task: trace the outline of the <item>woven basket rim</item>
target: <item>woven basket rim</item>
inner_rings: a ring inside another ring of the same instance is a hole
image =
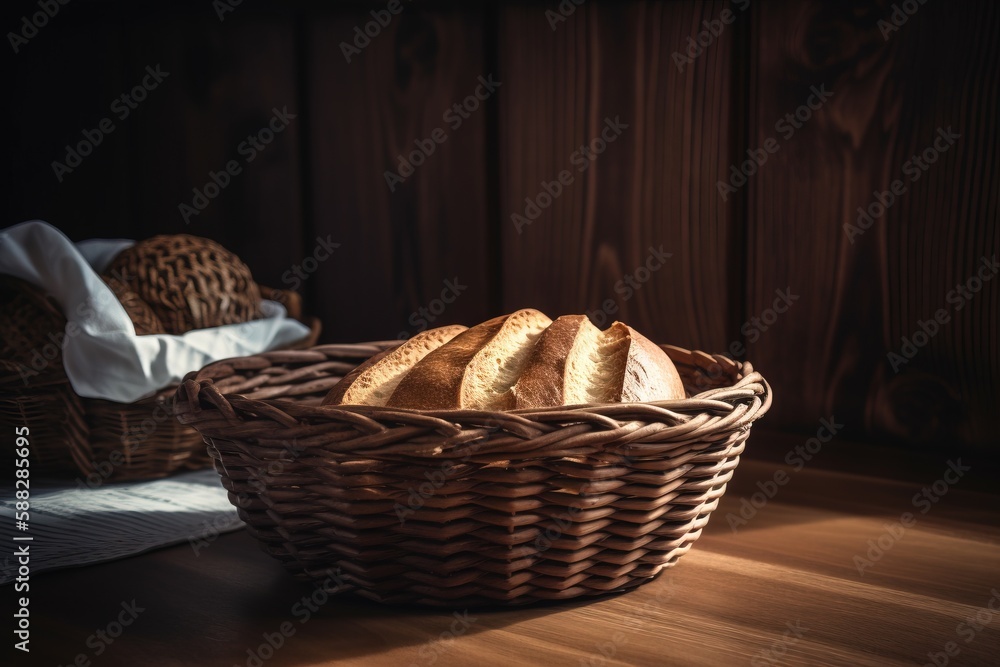
[[[685,398],[659,401],[592,403],[530,408],[502,411],[502,414],[541,414],[587,408],[610,408],[616,406],[650,405],[660,407],[690,407],[705,401],[707,406],[714,407],[718,402],[713,396],[732,387],[709,389]],[[257,361],[280,362],[287,358],[288,349],[282,349],[216,361],[199,370],[188,373],[180,384],[189,386],[198,385],[199,391],[214,384],[213,372],[230,366],[241,369],[250,369],[261,366]],[[675,363],[681,358],[699,357],[703,359],[708,358],[721,365],[725,364],[734,368],[738,380],[750,379],[761,383],[762,387],[753,393],[766,399],[766,404],[770,407],[771,393],[770,386],[760,373],[753,369],[752,362],[735,360],[725,355],[715,354],[665,344],[660,345]],[[354,344],[335,343],[312,346],[303,351],[317,353],[336,352],[349,357],[366,358],[376,353],[403,344],[401,340],[378,340]],[[343,410],[361,413],[379,411],[420,415],[444,414],[457,416],[466,415],[475,417],[492,411],[464,409],[423,410],[406,408],[348,404],[322,406],[330,410]],[[246,398],[242,392],[220,394],[227,398]],[[260,399],[264,402],[288,402],[287,399]],[[192,403],[198,396],[187,394],[184,399]]]
[[[250,372],[293,361],[323,363],[333,355],[365,358],[402,341],[376,341],[367,343],[318,346],[295,353],[277,351],[217,362],[187,376],[175,394],[173,411],[178,420],[199,430],[203,436],[228,440],[230,431],[239,430],[238,440],[253,438],[268,440],[304,438],[309,441],[323,437],[305,432],[311,427],[340,423],[372,438],[372,449],[364,448],[366,454],[385,450],[379,435],[401,429],[435,433],[437,441],[423,444],[413,443],[405,455],[438,457],[461,449],[474,431],[482,432],[485,424],[529,440],[542,440],[561,425],[589,423],[587,428],[623,435],[626,427],[633,431],[655,423],[658,437],[664,438],[663,429],[674,429],[688,436],[693,429],[705,437],[747,428],[767,412],[771,404],[771,387],[749,363],[674,346],[661,346],[678,365],[696,365],[707,372],[714,371],[732,379],[724,386],[709,388],[687,398],[656,402],[587,404],[503,411],[463,410],[423,410],[356,405],[308,405],[283,397],[253,399],[253,392],[221,391],[215,384],[241,370]]]

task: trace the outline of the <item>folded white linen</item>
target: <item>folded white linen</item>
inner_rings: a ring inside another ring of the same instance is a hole
[[[287,345],[304,338],[309,332],[306,326],[288,317],[283,306],[273,301],[263,301],[262,308],[265,318],[244,323],[191,331],[181,335],[152,335],[136,336],[132,322],[115,296],[98,274],[120,251],[134,242],[123,240],[91,240],[75,245],[56,228],[42,221],[28,221],[0,231],[0,272],[23,279],[47,291],[60,304],[68,321],[61,343],[66,373],[75,392],[81,396],[129,403],[149,396],[193,371],[219,359],[256,354]],[[31,358],[22,361],[30,366]],[[39,341],[40,347],[50,341]]]

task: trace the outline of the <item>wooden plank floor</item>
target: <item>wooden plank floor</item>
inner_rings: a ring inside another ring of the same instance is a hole
[[[961,456],[962,476],[937,486],[937,502],[912,499],[926,486],[930,488],[959,457],[940,454],[928,460],[909,457],[903,469],[896,455],[833,441],[799,472],[781,460],[805,438],[757,432],[718,511],[695,548],[658,579],[630,593],[602,599],[510,610],[437,610],[385,607],[353,598],[333,598],[307,614],[298,604],[313,588],[294,582],[242,532],[223,536],[196,555],[188,544],[104,565],[37,575],[32,581],[32,660],[6,664],[71,664],[81,652],[96,665],[498,665],[868,665],[926,664],[953,641],[952,656],[938,654],[937,665],[987,665],[1000,663],[1000,614],[988,610],[989,601],[1000,613],[1000,497],[989,491],[998,476],[989,463]],[[757,513],[733,531],[728,520],[780,469],[789,479]],[[111,645],[90,636],[118,617],[122,603],[134,601],[143,610]],[[894,541],[885,528],[906,512],[917,520]],[[267,635],[277,638],[283,624],[290,635],[277,650],[258,650]],[[854,556],[871,557],[873,563],[860,575]],[[881,540],[884,553],[866,555],[870,540]]]

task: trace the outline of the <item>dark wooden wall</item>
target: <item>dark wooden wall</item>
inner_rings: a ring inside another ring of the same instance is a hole
[[[885,40],[877,22],[891,13],[882,7],[790,2],[758,4],[750,58],[750,146],[760,145],[780,117],[806,99],[810,86],[824,84],[833,94],[820,113],[792,136],[748,187],[747,302],[751,314],[768,306],[775,288],[789,286],[802,297],[793,310],[749,349],[749,354],[778,386],[788,387],[778,414],[805,427],[818,413],[835,414],[851,427],[914,441],[997,441],[1000,373],[1000,284],[991,281],[959,310],[947,293],[974,275],[982,258],[1000,254],[998,99],[1000,12],[995,2],[927,3]],[[902,337],[912,338],[940,308],[951,318],[908,363],[893,365],[886,356],[903,348]],[[858,224],[858,206],[868,208],[897,179],[907,187],[863,235],[849,237],[843,226]],[[962,135],[914,180],[912,157],[933,145],[940,128]]]
[[[848,435],[929,447],[995,447],[1000,396],[1000,281],[987,282],[968,302],[948,294],[1000,250],[998,119],[1000,9],[993,2],[927,3],[893,31],[891,2],[694,1],[613,3],[590,0],[557,21],[558,2],[410,3],[348,64],[340,47],[386,3],[242,3],[220,20],[210,2],[139,8],[124,3],[77,1],[62,8],[17,54],[5,53],[11,72],[3,222],[45,218],[76,238],[185,232],[216,238],[246,259],[262,283],[289,287],[289,269],[314,253],[320,238],[340,245],[300,286],[310,309],[324,320],[326,341],[389,338],[446,322],[472,323],[523,306],[625,320],[658,340],[751,359],[773,384],[777,400],[768,423],[809,433],[833,415]],[[110,103],[158,63],[171,74],[74,171],[58,183],[50,164],[110,112]],[[266,126],[276,107],[297,117],[188,225],[177,209],[232,158],[247,135]],[[384,173],[440,127],[448,138],[392,192]],[[941,308],[949,319],[897,372],[889,357]],[[492,74],[501,86],[455,129],[443,114]],[[898,178],[906,189],[860,236],[844,230]],[[960,136],[914,181],[904,169],[948,127]],[[765,145],[774,150],[744,183],[722,198],[718,183]],[[516,225],[512,218],[559,180],[567,182],[529,225]],[[591,162],[576,151],[605,130],[607,118],[620,124],[618,135]],[[832,93],[794,132],[784,119],[809,101],[815,87]],[[456,280],[463,289],[433,322],[419,314]],[[677,62],[707,23],[720,33],[689,62]],[[11,3],[3,25],[15,29],[34,3]],[[795,296],[788,311],[771,318],[777,292]],[[651,248],[670,256],[646,273]]]

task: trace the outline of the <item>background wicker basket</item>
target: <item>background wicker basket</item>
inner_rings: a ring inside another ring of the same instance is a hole
[[[61,346],[67,320],[56,303],[28,282],[0,274],[0,426],[9,427],[29,426],[36,472],[58,476],[83,475],[93,483],[162,477],[181,470],[207,467],[211,463],[200,434],[174,420],[170,411],[176,385],[165,388],[150,398],[128,404],[81,397],[74,392],[63,368]],[[137,333],[152,333],[159,328],[156,315],[125,285],[113,278],[105,278],[135,324]],[[291,317],[302,319],[300,297],[295,293],[256,287],[284,304]],[[321,329],[318,320],[310,318],[310,334],[292,348],[313,346]]]
[[[105,273],[118,279],[136,293],[141,300],[148,304],[163,326],[166,333],[182,334],[188,331],[248,321],[260,317],[260,289],[254,281],[249,267],[234,254],[212,240],[184,234],[157,236],[141,241],[119,253],[105,269]]]
[[[329,388],[360,361],[398,342],[316,347],[308,351],[270,353],[216,363],[188,376],[177,393],[175,415],[203,433],[223,482],[253,536],[298,579],[336,582],[340,587],[382,602],[442,605],[515,604],[602,594],[637,586],[676,562],[700,535],[736,467],[751,425],[770,407],[770,388],[750,364],[665,345],[693,398],[652,404],[610,404],[500,413],[469,411],[425,412],[357,406],[317,406]]]
[[[29,425],[33,443],[67,443],[71,456],[66,456],[66,446],[54,448],[32,446],[37,469],[61,473],[73,471],[84,462],[92,459],[81,399],[71,389],[62,364],[61,339],[50,334],[64,331],[66,320],[57,304],[34,286],[16,278],[0,274],[0,424],[15,426]]]
[[[165,333],[165,329],[159,318],[150,306],[122,281],[112,276],[101,276],[104,281],[119,300],[132,322],[136,335],[144,335]]]

